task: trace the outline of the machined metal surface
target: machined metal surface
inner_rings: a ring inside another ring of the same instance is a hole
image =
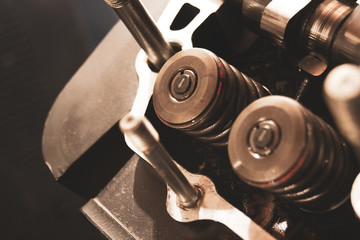
[[[179,0],[181,1],[170,0],[168,4],[157,22],[157,25],[164,36],[166,40],[178,44],[183,49],[188,49],[193,47],[192,38],[191,40],[193,34],[200,25],[213,13],[220,8],[223,3],[223,0],[206,0],[200,1],[190,0]],[[137,115],[144,115],[153,92],[153,90],[157,74],[148,67],[147,60],[147,56],[144,51],[141,50],[137,56],[135,66],[139,81],[139,87],[133,105],[131,109],[131,113]],[[184,4],[189,4],[200,10],[194,19],[184,28],[177,30],[171,30],[171,23]]]
[[[159,74],[154,91],[154,104],[155,110],[163,121],[166,123],[177,125],[184,123],[189,123],[204,112],[213,101],[214,96],[219,87],[218,70],[217,66],[212,56],[206,51],[192,49],[179,52],[171,59],[167,63]],[[196,75],[198,80],[197,82],[195,91],[191,97],[185,101],[179,101],[170,96],[169,87],[172,83],[174,77],[179,70],[188,70],[186,69],[192,70]],[[190,110],[190,106],[194,107]]]
[[[346,19],[341,26],[336,35],[333,44],[331,52],[331,58],[335,66],[336,65],[346,63],[353,63],[359,65],[360,63],[360,6],[357,6],[353,11]]]
[[[359,49],[360,44],[358,35],[360,27],[359,22],[359,14],[360,10],[358,6],[340,1],[329,0],[316,2],[308,0],[298,1],[274,0],[276,1],[262,0],[250,1],[244,0],[242,6],[242,12],[244,16],[248,21],[248,25],[253,31],[266,34],[275,43],[279,46],[285,47],[290,50],[299,57],[298,67],[314,76],[319,76],[324,73],[329,66],[332,67],[344,63],[351,63],[360,64]]]
[[[281,132],[278,126],[274,121],[270,120],[264,120],[257,123],[250,132],[248,142],[249,140],[249,145],[251,153],[256,157],[263,156],[268,156],[274,151],[278,144],[281,136]]]
[[[134,152],[143,157],[146,161],[150,163],[167,185],[168,196],[166,201],[167,211],[174,219],[180,222],[190,222],[200,220],[210,220],[222,223],[243,239],[276,239],[268,233],[254,222],[248,217],[217,194],[215,187],[211,180],[204,176],[191,174],[179,165],[175,163],[160,143],[159,138],[156,131],[151,124],[144,118],[134,116],[129,114],[124,117],[120,123],[120,127],[131,144]],[[90,210],[95,208],[91,206]]]
[[[197,222],[184,224],[176,221],[169,215],[166,209],[166,199],[167,191],[165,183],[160,179],[154,169],[145,161],[135,154],[107,185],[100,194],[89,201],[81,210],[84,215],[109,239],[134,240],[143,239],[166,240],[170,239],[179,240],[207,240],[219,235],[232,239],[238,239],[237,235],[228,230],[224,225],[214,222],[201,223]]]
[[[157,132],[148,120],[144,117],[139,117],[129,114],[120,120],[120,128],[129,141],[131,141],[133,147],[137,148],[137,152],[141,152],[144,157],[154,168],[164,181],[176,194],[180,207],[185,207],[187,208],[192,207],[197,204],[199,193],[188,181],[176,166],[172,158],[159,141],[159,136]]]
[[[135,66],[139,81],[137,85],[135,71],[131,68],[138,48],[122,25],[118,23],[122,30],[113,30],[94,54],[88,60],[60,94],[49,115],[44,132],[43,145],[45,159],[56,178],[60,178],[67,170],[85,152],[125,114],[129,111],[137,116],[142,117],[147,109],[158,73],[148,66],[148,54],[141,50],[137,56]],[[190,230],[189,239],[197,237],[198,228],[191,232],[189,225],[181,226],[171,223],[165,227],[157,226],[157,218],[171,220],[167,215],[160,212],[166,208],[158,203],[164,199],[165,193],[152,188],[152,183],[149,189],[144,189],[135,184],[127,182],[143,175],[139,173],[120,178],[128,170],[137,171],[137,167],[133,162],[124,168],[100,194],[89,202],[83,209],[84,214],[109,238],[126,239],[169,239],[169,229],[180,232],[172,239],[184,239]],[[170,1],[158,22],[159,27],[164,37],[165,42],[171,42],[185,49],[192,48],[192,34],[204,21],[222,5],[223,1],[212,0],[206,1],[175,1]],[[279,146],[277,142],[273,137],[278,133],[276,128],[266,127],[274,132],[254,132],[252,153],[265,155],[272,154]],[[192,74],[186,69],[182,74],[187,73],[189,82],[180,77],[174,80],[173,97],[180,101],[190,99],[197,89],[197,73]],[[199,13],[185,28],[178,30],[170,30],[170,24],[185,2],[199,9]],[[252,233],[251,228],[245,229],[238,225],[234,226],[234,222],[222,218],[223,214],[214,214],[217,210],[204,215],[207,219],[215,215],[212,219],[224,223],[234,230],[238,229],[248,238],[260,233],[262,229],[255,229]],[[139,200],[139,192],[149,192],[147,201]],[[125,74],[120,74],[121,64],[131,66]],[[243,215],[232,212],[240,219],[244,219],[244,223],[252,225]],[[154,4],[149,4],[150,9],[156,5],[159,12],[162,7],[161,2]],[[116,7],[121,7],[119,1],[110,1]],[[211,229],[204,239],[211,237]],[[131,192],[132,188],[138,188],[136,193]],[[151,198],[155,204],[149,204]],[[138,151],[139,156],[145,155]],[[127,143],[131,142],[127,136]],[[151,182],[155,179],[146,179]],[[130,144],[131,149],[135,147]],[[280,137],[282,132],[280,128]]]
[[[175,76],[171,82],[170,90],[170,94],[178,101],[183,101],[187,99],[192,95],[196,88],[197,84],[197,77],[195,73],[191,70],[187,69],[181,69]]]
[[[286,0],[272,0],[265,8],[263,12],[262,11],[262,16],[260,22],[260,29],[264,31],[270,35],[273,41],[277,44],[281,46],[284,44],[285,34],[289,23],[291,19],[311,2],[311,0],[290,1]]]
[[[234,170],[240,178],[251,185],[271,191],[279,196],[290,200],[304,210],[316,212],[331,210],[340,206],[349,196],[351,184],[354,176],[353,160],[348,153],[344,143],[332,128],[293,99],[280,96],[269,96],[257,100],[248,106],[237,118],[230,133],[228,150],[231,163]],[[274,122],[277,127],[267,126],[266,135],[272,130],[272,138],[260,135],[265,144],[261,144],[264,150],[269,150],[266,154],[255,152],[251,143],[257,140],[253,132],[254,126],[269,125],[269,122]],[[276,135],[281,139],[276,140]]]
[[[309,30],[307,38],[307,48],[311,51],[316,52],[321,54],[327,59],[331,56],[329,56],[333,41],[340,25],[345,19],[352,11],[353,9],[349,6],[337,1],[330,0],[326,0],[319,5],[309,21]]]
[[[186,209],[178,207],[176,194],[168,186],[167,207],[168,213],[176,220],[180,222],[190,222],[198,220],[210,220],[222,223],[228,227],[240,237],[245,240],[268,239],[276,239],[268,233],[254,222],[247,216],[222,198],[217,192],[215,186],[211,180],[205,176],[192,174],[187,171],[178,164],[179,168],[189,181],[193,185],[198,187],[201,193],[201,197],[195,207]]]
[[[327,105],[331,112],[338,128],[342,134],[352,146],[354,151],[355,152],[360,164],[360,110],[359,112],[360,104],[360,67],[352,64],[345,64],[337,67],[329,73],[324,84],[324,95]]]
[[[119,0],[115,1],[114,0],[110,1],[106,1],[115,11],[124,23],[133,36],[141,47],[146,53],[150,62],[156,70],[159,70],[162,66],[174,53],[174,51],[171,46],[164,38],[162,34],[157,27],[153,19],[147,12],[140,0],[133,0],[129,1]]]
[[[230,127],[237,114],[251,102],[256,99],[270,94],[268,90],[263,86],[241,73],[211,52],[207,50],[198,48],[195,48],[181,51],[172,57],[163,67],[159,73],[154,89],[153,98],[154,108],[159,118],[167,125],[173,128],[178,129],[205,142],[209,143],[215,146],[226,146]],[[192,83],[190,80],[188,89],[191,91],[186,98],[176,98],[172,90],[180,72],[185,72],[190,70],[194,74]]]
[[[271,182],[276,179],[281,179],[282,175],[294,166],[298,158],[293,156],[301,156],[306,143],[306,127],[302,118],[302,114],[297,107],[297,104],[292,101],[287,101],[279,96],[274,96],[269,99],[265,98],[261,101],[257,101],[247,107],[237,119],[232,128],[229,141],[229,154],[234,170],[239,173],[245,180],[264,183]],[[281,133],[281,141],[278,145],[276,151],[265,159],[260,157],[257,160],[250,152],[248,142],[250,131],[252,131],[253,127],[263,121],[274,121],[279,126]],[[246,167],[247,163],[254,165],[249,172]],[[283,103],[284,111],[275,105]],[[289,145],[287,143],[296,143]],[[285,100],[285,104],[281,101]],[[267,115],[271,115],[270,119]]]
[[[262,14],[264,11],[266,7],[272,0],[243,0],[242,3],[242,15],[246,18],[251,29],[256,32],[260,31],[260,21],[261,23]]]
[[[150,69],[147,63],[147,56],[144,51],[139,50],[132,36],[120,21],[110,32],[88,59],[69,81],[52,106],[45,124],[42,142],[42,146],[44,159],[55,178],[59,179],[77,160],[81,156],[129,111],[138,115],[144,115],[150,99],[157,74]],[[150,12],[156,17],[163,12],[157,23],[166,40],[172,40],[181,44],[183,49],[192,47],[191,35],[206,19],[210,14],[214,12],[224,3],[220,0],[186,1],[179,1],[171,0],[166,6],[166,1],[158,1],[154,4],[150,1],[144,1],[144,4],[149,6]],[[185,3],[189,3],[201,10],[189,25],[179,31],[171,31],[170,26],[177,13]],[[124,66],[128,67],[128,71],[121,71]],[[132,67],[135,60],[135,71]]]

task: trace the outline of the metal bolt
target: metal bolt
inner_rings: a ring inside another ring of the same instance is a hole
[[[249,150],[251,151],[253,155],[259,156],[265,156],[269,155],[274,151],[277,146],[280,139],[280,130],[276,123],[274,121],[270,120],[263,120],[259,122],[250,130],[249,135]]]
[[[272,130],[267,128],[257,128],[255,131],[254,135],[254,139],[253,139],[255,147],[257,148],[264,149],[268,148],[272,143],[274,139],[274,134]]]
[[[175,79],[174,86],[174,91],[179,94],[183,94],[187,92],[190,88],[191,84],[191,80],[189,75],[185,74],[181,74]]]
[[[171,83],[170,92],[173,97],[177,100],[179,101],[183,101],[189,98],[195,90],[196,86],[197,80],[196,74],[191,70],[179,70],[178,72],[172,80]]]

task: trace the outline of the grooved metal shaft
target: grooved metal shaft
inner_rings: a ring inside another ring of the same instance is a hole
[[[160,70],[162,66],[174,53],[173,49],[170,44],[166,41],[152,18],[148,13],[142,4],[139,0],[103,0],[112,7],[131,33],[140,46],[146,53],[150,62],[156,70]]]
[[[146,158],[170,188],[174,191],[178,198],[181,206],[190,208],[196,205],[198,198],[198,191],[193,187],[175,164],[172,158],[159,141],[159,137],[158,134],[149,121],[144,117],[138,117],[128,114],[120,122],[120,129],[127,137],[138,151],[141,151]]]

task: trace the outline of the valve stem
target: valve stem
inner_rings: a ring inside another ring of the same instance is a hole
[[[178,198],[179,203],[181,207],[190,208],[195,207],[199,197],[199,193],[189,182],[176,165],[171,157],[159,141],[159,136],[157,132],[148,120],[144,117],[139,117],[129,114],[120,121],[120,129],[127,137],[138,151],[142,152],[146,159],[154,168],[171,189],[174,191]]]
[[[170,44],[166,41],[152,18],[139,0],[104,0],[108,5],[112,7],[121,20],[122,20],[137,42],[140,46],[146,53],[150,62],[154,69],[154,70],[159,71],[162,66],[174,53],[174,51]]]

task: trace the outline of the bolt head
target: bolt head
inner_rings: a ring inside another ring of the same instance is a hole
[[[179,70],[170,83],[170,92],[173,98],[178,101],[183,101],[189,98],[195,90],[196,88],[197,82],[197,78],[195,73],[191,70],[186,69],[188,70]]]
[[[249,131],[248,138],[249,149],[252,154],[257,157],[266,156],[270,155],[276,148],[280,140],[280,129],[274,121],[270,120],[261,120]]]
[[[174,91],[178,94],[185,94],[190,88],[191,84],[191,80],[190,76],[184,73],[184,74],[177,75],[179,76],[175,79],[174,86]]]

